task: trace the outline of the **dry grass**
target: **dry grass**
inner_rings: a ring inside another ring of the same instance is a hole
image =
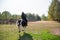
[[[35,22],[29,22],[28,27],[27,25],[26,31],[35,32],[33,31],[39,32],[41,30],[53,30],[60,29],[60,23],[58,23],[54,21],[39,21]]]

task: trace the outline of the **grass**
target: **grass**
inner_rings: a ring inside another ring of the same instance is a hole
[[[16,27],[13,27],[16,25],[0,25],[0,33],[1,37],[0,35],[0,40],[17,40],[18,37],[18,33]]]
[[[11,24],[5,25],[7,24],[0,24],[0,40],[60,40],[60,36],[58,35],[54,35],[56,34],[51,33],[50,29],[51,31],[51,29],[60,28],[60,23],[52,22],[54,23],[50,22],[31,22],[30,24],[29,22],[27,29],[26,27],[26,32],[24,33],[25,32],[18,33],[18,28],[15,24],[9,25]]]
[[[49,30],[41,30],[39,34],[31,33],[32,32],[28,33],[24,33],[22,36],[18,36],[21,38],[18,40],[60,40],[60,36],[56,35],[50,33]]]

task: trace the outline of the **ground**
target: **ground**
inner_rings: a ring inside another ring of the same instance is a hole
[[[30,28],[31,31],[33,30],[34,31],[36,30],[36,31],[40,31],[40,30],[49,30],[52,33],[56,35],[60,35],[60,23],[58,23],[54,21],[37,21],[37,22],[31,22],[29,23],[29,26],[31,26],[26,29],[29,29]],[[31,28],[30,27],[31,27]]]
[[[0,24],[0,40],[60,40],[60,23],[53,21],[38,21],[34,22],[29,22],[27,27],[25,31],[25,32],[18,33],[18,28],[16,24],[10,24],[12,25],[8,24]]]

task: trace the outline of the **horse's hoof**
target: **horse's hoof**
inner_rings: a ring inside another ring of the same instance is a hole
[[[22,31],[24,31],[23,29]]]
[[[20,30],[19,33],[21,32]]]

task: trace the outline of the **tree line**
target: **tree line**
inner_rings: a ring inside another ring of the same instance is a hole
[[[16,22],[20,17],[20,15],[10,15],[12,14],[8,11],[4,11],[1,13],[0,11],[0,24],[6,24],[11,23],[9,24],[13,23],[17,23]]]
[[[4,11],[1,13],[0,11],[0,23],[4,23],[2,24],[6,23],[4,24],[12,23],[16,23],[17,20],[21,19],[21,15],[15,15],[17,14],[11,15],[12,14],[8,11]],[[37,15],[29,13],[26,13],[27,17],[28,20],[31,21],[37,21],[41,20],[41,18],[37,13]]]
[[[40,21],[41,19],[41,18],[37,13],[36,15],[34,14],[28,13],[26,14],[29,21]]]

